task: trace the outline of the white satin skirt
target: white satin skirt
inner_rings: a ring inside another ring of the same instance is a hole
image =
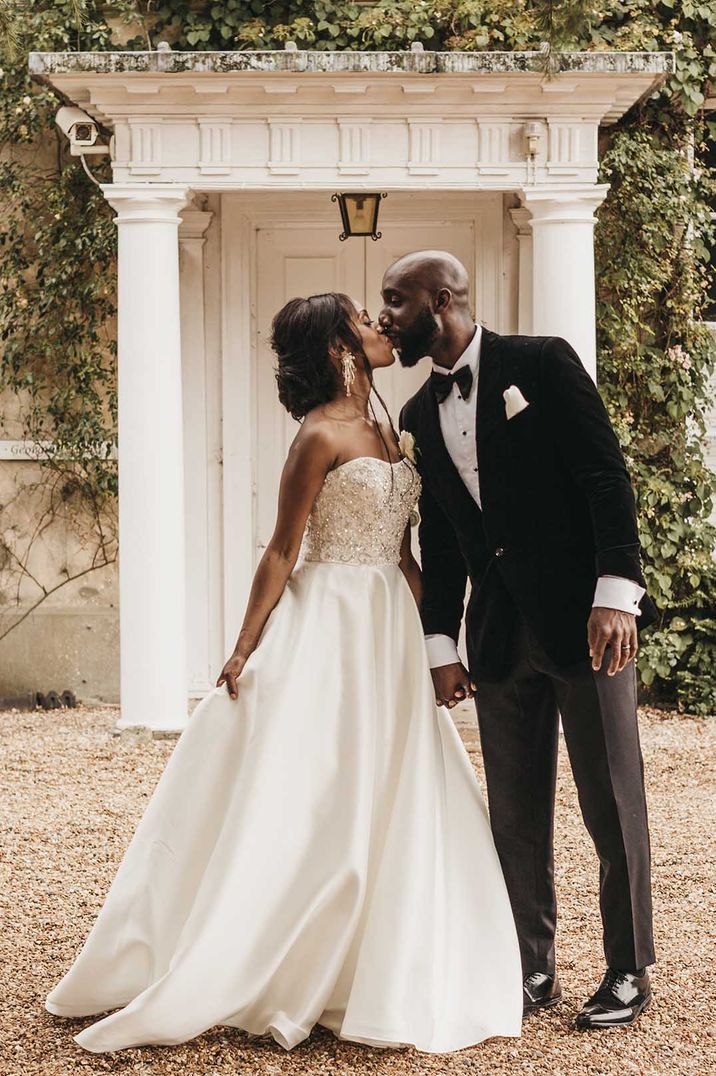
[[[297,566],[238,682],[236,701],[222,685],[199,703],[179,739],[125,853],[96,921],[72,966],[45,999],[45,1008],[58,1016],[77,1017],[114,1011],[86,1027],[73,1039],[92,1053],[143,1045],[183,1043],[215,1025],[234,1026],[256,1035],[269,1034],[288,1051],[307,1037],[317,1022],[342,1039],[384,1047],[410,1044],[425,1052],[452,1052],[490,1037],[520,1035],[523,996],[519,952],[509,901],[475,773],[448,711],[436,707],[417,608],[399,566],[305,562]]]

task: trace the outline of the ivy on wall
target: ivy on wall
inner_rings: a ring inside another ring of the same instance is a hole
[[[714,530],[707,521],[713,505],[713,477],[703,463],[704,416],[713,364],[713,339],[700,316],[705,292],[704,236],[710,227],[706,206],[714,194],[713,179],[691,167],[695,126],[672,117],[667,127],[648,114],[636,116],[615,135],[602,161],[603,178],[612,184],[597,230],[598,288],[598,333],[601,387],[613,417],[638,494],[641,534],[648,586],[663,616],[659,624],[649,634],[639,659],[642,681],[660,696],[699,712],[716,712],[716,572],[713,558]],[[661,137],[666,129],[671,136],[668,143]]]
[[[4,482],[0,534],[0,639],[20,625],[43,601],[63,587],[114,562],[117,556],[116,465],[110,449],[116,438],[116,344],[112,321],[115,311],[115,230],[109,205],[68,152],[67,144],[53,120],[59,104],[54,94],[28,81],[26,48],[53,49],[76,48],[77,4],[15,5],[0,3],[0,376],[3,407],[0,419],[0,437],[33,442],[40,467],[27,462],[14,469],[17,479],[12,489]],[[110,165],[99,164],[98,178],[111,181]],[[36,556],[39,541],[53,554]],[[102,44],[110,44],[108,28]]]
[[[599,379],[637,489],[646,577],[662,618],[645,636],[639,660],[642,683],[652,698],[698,713],[716,713],[716,645],[714,531],[708,522],[715,484],[703,461],[704,414],[715,351],[702,319],[710,269],[708,250],[713,238],[714,175],[703,165],[705,140],[716,135],[703,112],[706,84],[716,79],[716,8],[695,0],[562,0],[383,0],[375,3],[344,0],[151,0],[93,4],[77,0],[0,0],[0,199],[0,272],[6,285],[0,297],[0,387],[16,392],[28,437],[50,438],[62,445],[64,460],[48,459],[45,466],[88,508],[90,529],[112,516],[117,485],[114,462],[90,450],[112,440],[115,419],[114,342],[107,326],[113,312],[112,263],[115,241],[110,211],[54,131],[55,98],[25,75],[27,50],[147,49],[164,39],[176,49],[282,49],[287,40],[309,49],[401,50],[420,40],[426,49],[463,50],[544,49],[546,72],[557,49],[675,50],[678,70],[664,87],[603,134],[600,173],[612,188],[600,211],[596,237]],[[34,147],[56,140],[53,168],[33,167]],[[111,558],[114,539],[95,546]]]

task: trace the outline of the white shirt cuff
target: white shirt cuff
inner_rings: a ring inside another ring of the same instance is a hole
[[[593,603],[593,607],[597,606],[626,612],[637,616],[641,615],[639,604],[641,598],[645,593],[645,589],[632,580],[614,576],[601,576],[597,581]]]
[[[461,662],[455,641],[450,636],[439,634],[425,635],[425,638],[429,667],[434,668]]]

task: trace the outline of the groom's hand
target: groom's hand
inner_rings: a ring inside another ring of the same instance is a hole
[[[606,647],[611,646],[608,674],[613,676],[627,665],[629,661],[635,658],[638,648],[638,640],[635,615],[629,613],[598,606],[593,608],[588,621],[588,638],[590,654],[592,658],[592,667],[596,672],[601,668]]]
[[[471,683],[468,673],[462,663],[458,662],[430,669],[435,689],[436,704],[452,708],[458,703],[468,698],[472,698],[476,689],[475,685]]]

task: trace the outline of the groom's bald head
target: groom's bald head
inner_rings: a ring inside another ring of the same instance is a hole
[[[452,303],[457,307],[467,309],[469,305],[469,277],[466,269],[459,259],[447,251],[433,250],[422,250],[407,254],[391,264],[384,275],[382,288],[383,293],[392,287],[404,287],[419,288],[434,294],[442,290],[450,291]]]
[[[465,266],[450,252],[437,250],[421,250],[405,255],[390,265],[383,276],[382,289],[383,305],[378,320],[399,350],[401,365],[412,367],[424,356],[431,354],[436,361],[451,355],[457,346],[474,334],[474,323],[469,304],[470,281]]]

